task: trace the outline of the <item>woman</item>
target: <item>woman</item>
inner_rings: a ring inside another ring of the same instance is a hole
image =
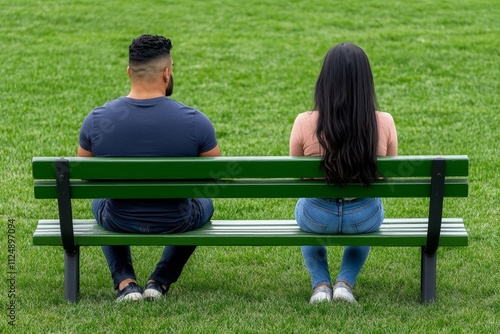
[[[330,49],[325,58],[315,88],[315,110],[298,114],[294,123],[290,140],[290,156],[321,156],[323,169],[327,183],[342,186],[353,181],[367,185],[377,178],[377,156],[386,156],[397,155],[397,134],[392,115],[377,110],[373,78],[368,58],[361,48],[353,44],[341,43]],[[295,211],[296,220],[301,229],[308,232],[331,234],[352,234],[372,232],[378,230],[384,218],[383,206],[380,198],[300,198],[297,203]],[[301,246],[303,257],[312,281],[313,292],[310,302],[341,300],[356,302],[352,292],[357,277],[368,256],[370,248],[366,246],[345,246],[339,273],[332,288],[325,246]]]

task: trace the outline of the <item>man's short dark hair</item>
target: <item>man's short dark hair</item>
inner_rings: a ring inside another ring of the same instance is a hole
[[[144,64],[162,57],[170,56],[170,51],[172,47],[172,44],[170,40],[162,36],[152,35],[142,35],[133,40],[129,48],[129,64],[137,65]]]

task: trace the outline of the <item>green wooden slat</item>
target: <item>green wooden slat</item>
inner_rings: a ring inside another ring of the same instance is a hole
[[[446,160],[446,170],[445,172],[447,177],[459,177],[468,176],[468,157],[463,155],[452,155],[448,156],[406,156],[384,157],[378,157],[378,166],[380,175],[386,178],[393,177],[426,177],[431,175],[432,160],[438,158],[442,158]]]
[[[156,158],[89,158],[69,157],[71,178],[80,179],[125,179],[129,178],[154,179],[219,178],[309,178],[322,177],[323,173],[319,170],[320,158],[316,157],[236,157]],[[416,177],[429,176],[432,160],[439,156],[398,156],[394,157],[382,157],[378,158],[380,174],[385,177]],[[34,179],[55,179],[54,166],[55,157],[36,157],[32,159],[33,175]],[[447,160],[446,175],[451,177],[468,175],[468,156],[442,156]]]
[[[273,220],[269,221],[257,220],[234,221],[214,220],[198,230],[175,234],[134,234],[110,232],[97,225],[95,220],[74,220],[76,245],[85,246],[118,245],[193,245],[216,246],[296,246],[309,244],[314,245],[329,245],[334,246],[359,245],[382,246],[424,246],[426,242],[427,224],[427,219],[394,219],[385,219],[380,231],[368,234],[346,235],[327,235],[306,233],[300,230],[294,220]],[[467,233],[462,219],[456,218],[443,218],[440,246],[466,246],[468,242]],[[58,220],[40,220],[33,237],[33,245],[44,245],[61,246],[61,241]]]
[[[94,182],[77,180],[72,182],[71,194],[72,198],[188,198],[192,197],[227,198],[263,198],[332,197],[429,197],[430,191],[430,181],[426,179],[405,179],[401,180],[385,180],[377,181],[369,187],[354,184],[341,188],[326,185],[322,180],[277,180],[273,181],[251,180],[223,180],[203,182],[186,181],[170,182]],[[444,196],[449,197],[465,197],[468,193],[468,186],[467,179],[447,179],[445,183]],[[35,198],[57,198],[55,181],[35,181]]]

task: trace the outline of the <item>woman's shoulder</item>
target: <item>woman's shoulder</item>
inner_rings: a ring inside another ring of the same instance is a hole
[[[387,112],[380,111],[376,111],[377,121],[378,119],[379,126],[385,126],[383,125],[390,126],[394,126],[394,120],[391,114]]]
[[[301,113],[296,116],[295,122],[304,122],[304,123],[308,122],[312,122],[316,121],[318,116],[318,112],[316,111],[307,111]]]
[[[393,118],[391,114],[387,112],[381,111],[376,111],[377,118],[381,120],[387,119],[389,120],[393,120]]]

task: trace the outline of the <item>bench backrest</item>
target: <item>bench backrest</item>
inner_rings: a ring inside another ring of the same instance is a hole
[[[431,254],[438,248],[442,218],[443,197],[465,197],[468,193],[468,156],[396,156],[378,158],[378,167],[381,178],[368,187],[358,184],[350,184],[342,188],[326,184],[321,178],[323,174],[320,169],[320,157],[246,157],[184,158],[33,158],[33,169],[35,197],[41,199],[58,198],[61,237],[64,249],[68,252],[76,252],[74,237],[71,200],[75,198],[175,198],[207,197],[212,198],[280,198],[313,197],[329,198],[336,197],[429,197],[428,231],[426,253]]]
[[[328,185],[323,181],[313,178],[321,178],[323,174],[320,168],[320,159],[316,157],[228,157],[206,158],[71,158],[33,158],[34,189],[36,198],[57,198],[57,180],[64,172],[71,188],[71,198],[181,198],[200,197],[223,198],[280,198],[315,197],[430,197],[433,162],[440,161],[444,164],[444,172],[440,172],[444,179],[443,196],[448,197],[465,197],[468,193],[468,156],[398,156],[378,158],[379,174],[384,178],[367,187],[359,184],[352,184],[341,188]]]

